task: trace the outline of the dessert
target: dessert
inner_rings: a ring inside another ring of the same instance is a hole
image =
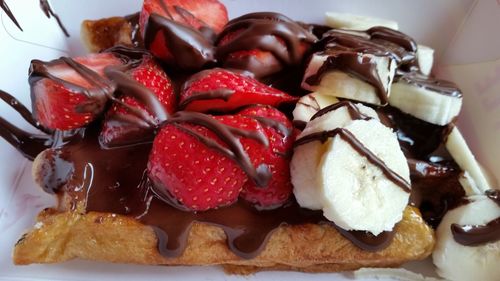
[[[30,80],[34,116],[4,91],[0,95],[46,135],[32,136],[1,120],[1,135],[33,161],[34,182],[60,199],[56,207],[42,211],[35,227],[21,238],[14,248],[14,263],[21,264],[58,262],[78,258],[129,263],[177,265],[222,265],[231,273],[245,273],[261,270],[339,271],[368,267],[392,267],[431,255],[436,240],[432,227],[436,227],[449,209],[459,210],[464,194],[496,198],[493,188],[453,123],[461,106],[461,93],[454,84],[428,76],[432,58],[430,48],[420,50],[414,39],[394,29],[375,25],[363,30],[350,30],[298,23],[279,13],[251,13],[229,21],[224,6],[216,0],[206,0],[206,6],[191,1],[145,1],[139,15],[84,22],[82,34],[89,48],[101,52],[77,58],[61,58],[49,62],[31,61]],[[499,243],[489,221],[477,221],[479,231],[488,233],[478,244]],[[461,225],[476,222],[461,221],[450,213],[457,237],[476,236]],[[447,260],[436,263],[444,276],[449,265]],[[451,237],[444,232],[437,239],[445,242]],[[356,22],[356,18],[345,16],[342,20]],[[97,38],[113,38],[101,44]],[[101,24],[119,28],[96,28]],[[496,249],[486,246],[494,257]]]

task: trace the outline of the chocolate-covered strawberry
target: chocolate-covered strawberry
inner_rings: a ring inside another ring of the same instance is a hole
[[[152,131],[166,116],[156,116],[156,112],[147,106],[148,99],[157,99],[163,109],[161,113],[173,113],[175,109],[175,105],[176,99],[172,83],[167,75],[149,54],[144,56],[138,66],[126,71],[123,74],[130,78],[131,87],[127,88],[119,88],[116,94],[112,105],[106,114],[101,133],[99,138],[101,143],[105,146],[111,146],[122,145],[153,138]],[[140,95],[130,93],[131,91],[142,92]]]
[[[109,95],[113,91],[103,74],[106,67],[120,65],[124,62],[111,53],[103,53],[101,54],[92,54],[85,57],[69,58],[62,58],[48,62],[44,62],[37,60],[32,61],[30,69],[30,81],[33,111],[35,117],[42,126],[48,129],[68,130],[82,127],[90,123],[103,112]]]
[[[307,30],[294,21],[283,15],[277,13],[265,12],[248,14],[234,19],[229,22],[219,36],[217,42],[217,58],[225,68],[232,68],[246,70],[252,72],[258,78],[268,76],[279,72],[287,67],[299,65],[302,61],[305,52],[317,38]]]
[[[281,91],[263,84],[252,78],[227,70],[219,68],[213,68],[215,69],[205,70],[194,75],[186,82],[181,90],[179,107],[186,110],[202,112],[211,111],[230,111],[243,106],[258,104],[263,104],[275,106],[284,103],[294,102],[297,99]]]
[[[215,51],[213,46],[213,42],[217,33],[220,32],[228,20],[227,12],[225,6],[216,0],[190,1],[175,0],[171,1],[157,0],[145,0],[140,15],[139,23],[145,46],[153,55],[167,64],[183,70],[194,71],[215,63]]]
[[[280,206],[288,201],[292,193],[293,188],[291,182],[290,171],[289,167],[292,147],[295,137],[292,124],[282,112],[275,108],[268,106],[257,105],[246,108],[237,114],[255,119],[263,126],[266,135],[269,141],[269,149],[262,151],[249,151],[250,157],[268,166],[272,175],[268,185],[264,188],[256,185],[253,181],[246,182],[241,193],[240,197],[256,205],[257,207],[265,209],[275,208]]]
[[[227,115],[215,117],[195,112],[179,112],[172,116],[155,138],[148,163],[148,172],[150,179],[154,182],[158,195],[169,200],[176,200],[188,209],[197,211],[215,208],[231,204],[236,201],[244,185],[250,178],[260,186],[268,186],[270,173],[267,165],[255,165],[249,155],[249,151],[261,151],[267,149],[268,141],[260,123],[254,119],[237,115],[231,116]]]

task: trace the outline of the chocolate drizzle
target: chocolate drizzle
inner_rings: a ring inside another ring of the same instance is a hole
[[[227,148],[223,146],[211,139],[203,136],[193,130],[180,126],[177,127],[197,138],[208,147],[215,149],[227,157],[236,161],[249,177],[254,181],[257,186],[266,187],[272,175],[268,166],[263,164],[256,168],[252,165],[250,158],[237,137],[240,136],[253,139],[266,146],[270,145],[265,135],[259,131],[253,132],[232,127],[225,125],[208,115],[194,112],[179,111],[166,120],[165,124],[177,124],[185,122],[203,126],[216,133],[219,138],[229,147]]]
[[[163,36],[168,48],[172,55],[168,58],[159,58],[164,60],[168,63],[172,63],[183,70],[197,70],[209,65],[215,63],[215,51],[212,45],[201,32],[168,19],[156,14],[152,14],[149,18],[145,31],[144,38],[144,42],[146,49],[150,49],[151,45],[158,36]]]
[[[362,144],[352,133],[347,130],[343,128],[337,128],[332,130],[314,133],[305,136],[297,140],[294,144],[295,147],[314,141],[321,141],[323,144],[328,139],[333,137],[338,136],[350,144],[352,148],[356,150],[359,154],[365,156],[368,160],[370,162],[381,169],[385,176],[404,191],[409,193],[411,192],[411,188],[410,184],[399,175],[395,172],[390,169],[385,163]]]
[[[373,86],[376,90],[378,98],[383,105],[388,104],[387,91],[385,87],[386,81],[382,81],[377,70],[377,64],[371,57],[360,54],[368,54],[379,57],[393,57],[392,52],[388,49],[365,38],[343,32],[338,32],[331,30],[324,35],[326,36],[315,45],[314,49],[321,50],[314,55],[317,56],[324,56],[325,58],[323,63],[316,73],[305,78],[305,82],[311,85],[318,85],[325,74],[332,70],[338,70],[349,74]]]
[[[340,101],[340,102],[330,105],[322,109],[321,109],[312,116],[310,120],[313,120],[326,114],[330,112],[338,109],[342,107],[346,107],[351,118],[351,119],[355,120],[360,119],[367,120],[372,119],[372,118],[361,112],[352,102],[348,101]]]
[[[153,227],[158,238],[158,248],[161,254],[167,257],[175,257],[182,254],[187,244],[187,237],[190,229],[196,223],[205,223],[222,228],[227,236],[228,247],[237,255],[247,259],[255,257],[263,250],[270,235],[279,227],[284,225],[323,224],[334,225],[323,217],[321,212],[302,209],[293,199],[289,204],[273,210],[259,210],[243,201],[238,202],[230,206],[203,212],[187,212],[161,199],[155,194],[157,190],[145,174],[151,144],[141,144],[104,150],[96,139],[100,129],[95,125],[87,128],[70,142],[62,147],[51,150],[45,154],[45,170],[51,171],[52,177],[37,177],[43,179],[42,185],[49,191],[64,192],[72,198],[74,209],[83,196],[86,200],[86,211],[113,213],[134,217],[144,224]],[[392,239],[392,235],[382,234],[376,237],[364,232],[351,232],[341,231],[341,234],[361,248],[370,251],[377,251],[387,247]],[[187,121],[186,116],[176,117]]]
[[[480,246],[487,243],[492,243],[500,240],[500,217],[497,218],[482,225],[466,225],[452,224],[450,227],[451,232],[455,241],[460,244],[466,246]],[[498,190],[490,189],[485,192],[485,196],[490,200],[492,200],[496,205],[500,207],[500,191]],[[462,204],[467,204],[473,202],[466,199],[464,199]]]
[[[15,148],[24,156],[31,161],[41,152],[47,148],[51,147],[56,144],[60,143],[59,138],[61,134],[57,132],[52,136],[44,134],[36,134],[27,132],[18,128],[0,116],[0,136]],[[47,133],[51,131],[46,130],[40,126],[38,122],[33,119],[28,109],[12,96],[4,91],[0,90],[0,98],[7,103],[10,107],[16,111],[30,124],[34,127],[39,129]]]
[[[16,26],[22,31],[24,31],[23,30],[15,17],[5,1],[6,0],[0,0],[0,7],[7,15]]]
[[[263,77],[282,70],[284,66],[299,65],[302,59],[303,51],[301,44],[311,44],[317,40],[315,36],[298,24],[282,14],[267,12],[261,12],[257,13],[251,13],[234,19],[229,22],[218,37],[217,42],[217,56],[218,60],[224,62],[224,67],[248,70],[254,73],[256,77]],[[281,65],[272,65],[262,66],[252,55],[246,59],[239,58],[234,60],[229,58],[230,54],[240,51],[256,49],[271,52]],[[222,42],[223,37],[238,32],[229,42]]]
[[[66,37],[70,37],[70,36],[67,30],[64,26],[58,15],[54,13],[48,1],[49,0],[40,0],[40,6],[42,10],[47,17],[48,18],[54,17],[56,20],[58,25],[65,35]]]
[[[429,90],[439,94],[445,95],[457,98],[462,98],[462,94],[460,90],[456,84],[452,82],[424,76],[413,72],[408,73],[400,74],[396,76],[395,82],[399,82],[399,81]]]
[[[29,80],[31,90],[33,109],[33,113],[36,117],[37,113],[35,105],[37,97],[37,92],[36,88],[38,82],[44,79],[49,79],[61,84],[65,87],[75,92],[84,94],[89,99],[75,110],[81,113],[88,113],[97,114],[103,111],[108,98],[114,90],[111,86],[109,82],[90,69],[70,58],[62,57],[62,58],[48,62],[44,62],[39,60],[33,60],[30,67]],[[91,88],[86,88],[60,78],[50,73],[49,68],[54,67],[61,64],[65,64],[74,70],[86,80],[90,84]]]
[[[499,190],[495,190],[491,189],[485,192],[485,194],[488,198],[494,202],[500,207],[500,192]]]
[[[454,240],[458,243],[465,246],[479,246],[487,243],[491,243],[500,240],[500,217],[489,222],[484,225],[467,225],[463,226],[456,224],[451,224],[451,230]]]

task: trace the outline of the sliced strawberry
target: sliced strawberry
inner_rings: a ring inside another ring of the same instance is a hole
[[[137,120],[137,116],[129,112],[129,110],[120,104],[115,102],[107,113],[100,136],[100,142],[106,146],[111,146],[115,144],[123,144],[131,140],[135,141],[139,140],[143,137],[148,137],[147,132],[151,130],[146,126],[142,127],[133,122],[126,121]],[[141,64],[133,69],[127,72],[129,76],[150,90],[160,102],[168,113],[174,113],[176,98],[172,84],[169,78],[152,57],[145,55]],[[157,117],[147,110],[146,107],[133,97],[125,95],[118,97],[121,102],[131,107],[137,108],[150,115],[153,119]]]
[[[212,131],[203,126],[181,122],[174,124],[168,124],[159,132],[154,141],[148,164],[149,176],[160,190],[160,194],[165,193],[168,197],[172,197],[191,210],[205,210],[231,204],[236,201],[244,184],[248,181],[248,177],[236,161],[214,148],[209,147],[193,134],[197,134],[209,141],[214,141],[223,147],[230,147],[225,143]],[[241,116],[210,117],[217,120],[221,124],[251,132],[262,132],[262,127],[255,120]],[[245,150],[258,151],[263,145],[254,140],[245,137],[237,136],[238,140]]]
[[[251,181],[246,182],[241,192],[240,197],[249,202],[262,209],[271,209],[279,207],[286,203],[290,198],[293,189],[290,178],[289,160],[286,158],[278,156],[267,155],[267,157],[261,156],[266,159],[263,162],[268,165],[272,174],[271,179],[267,187],[262,188],[257,186]]]
[[[228,21],[228,17],[226,7],[220,2],[216,0],[144,0],[139,22],[142,34],[144,34],[145,26],[150,15],[155,13],[166,18],[192,27],[197,30],[199,30],[204,27],[209,27],[217,33],[220,32]]]
[[[262,48],[250,49],[247,46],[239,43],[246,38],[239,38],[244,29],[239,29],[234,31],[230,31],[225,34],[221,34],[222,38],[219,39],[217,45],[217,58],[222,64],[224,68],[230,68],[247,70],[254,73],[255,77],[260,78],[266,77],[279,72],[287,65],[298,65],[301,61],[303,56],[312,44],[303,41],[299,46],[297,58],[291,58],[291,52],[283,39],[272,34],[261,34],[262,38],[266,37],[266,39],[262,39]],[[273,52],[269,51],[270,41],[272,46]],[[285,57],[278,57],[274,54],[280,54]]]
[[[92,95],[87,93],[97,92],[101,92],[100,88],[84,77],[62,59],[58,59],[47,63],[42,63],[38,61],[33,61],[30,75],[31,83],[32,102],[35,116],[40,123],[45,127],[49,129],[68,130],[82,127],[93,121],[104,109],[106,101],[106,97],[102,95]],[[122,61],[110,53],[104,53],[100,54],[92,54],[85,57],[74,58],[73,60],[79,63],[103,77],[104,68],[108,66],[122,64]],[[40,64],[43,64],[43,70],[49,73],[38,79]]]
[[[276,89],[263,84],[252,78],[223,69],[215,68],[198,73],[191,77],[184,85],[181,92],[180,108],[192,111],[204,112],[209,111],[230,111],[246,105],[261,104],[276,106],[283,103],[296,101],[296,98]]]
[[[264,152],[260,151],[249,151],[250,157],[260,159],[259,164],[267,164],[271,171],[272,176],[268,186],[264,188],[256,186],[252,181],[248,181],[244,186],[241,195],[242,198],[258,206],[258,207],[267,209],[271,208],[278,207],[287,202],[292,192],[292,187],[290,179],[289,165],[290,155],[295,137],[292,124],[288,119],[284,113],[270,106],[256,105],[258,106],[251,106],[242,110],[237,114],[257,119],[262,125],[269,140],[270,149]]]
[[[291,151],[295,137],[292,124],[285,114],[272,106],[258,105],[250,106],[238,112],[238,115],[246,116],[255,119],[263,126],[269,142],[271,150],[277,155],[287,156]]]

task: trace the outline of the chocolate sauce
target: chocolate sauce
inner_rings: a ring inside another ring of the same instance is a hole
[[[485,194],[488,198],[494,202],[500,207],[500,191],[498,190],[490,189],[485,192]]]
[[[340,102],[330,105],[320,110],[313,115],[310,120],[313,120],[330,112],[338,109],[342,107],[346,107],[351,118],[351,119],[355,120],[360,119],[368,120],[373,118],[366,115],[359,110],[357,106],[355,106],[352,102],[348,101],[340,101]]]
[[[131,38],[132,42],[135,47],[143,48],[144,44],[142,36],[140,30],[139,20],[140,18],[140,12],[136,12],[138,13],[131,14],[124,17],[125,19],[130,25],[132,29]]]
[[[31,91],[31,96],[33,108],[33,113],[36,119],[37,113],[36,103],[37,95],[37,84],[44,79],[49,79],[60,84],[76,93],[84,94],[89,99],[75,110],[78,112],[85,113],[98,114],[103,111],[109,96],[114,92],[114,89],[110,83],[93,71],[81,64],[69,58],[62,57],[62,58],[48,62],[44,62],[39,60],[32,60],[29,73],[29,80]],[[52,74],[49,69],[64,64],[76,71],[80,75],[90,84],[90,88],[86,88],[60,78]]]
[[[15,17],[5,1],[6,0],[0,0],[0,8],[2,8],[2,9],[12,21],[22,32],[23,30]]]
[[[304,48],[303,44],[309,45],[316,41],[316,37],[301,26],[287,17],[281,14],[269,12],[261,12],[248,14],[234,19],[229,22],[218,37],[217,42],[217,59],[222,62],[225,68],[232,68],[248,70],[254,73],[256,77],[264,77],[280,71],[285,67],[301,64]],[[236,58],[231,58],[231,54],[240,51],[256,49],[270,52],[278,62],[278,64],[261,65],[263,64],[253,56],[249,56],[245,59],[240,57]],[[227,35],[234,36],[227,42],[222,41]]]
[[[166,58],[160,58],[166,62],[174,65],[184,70],[198,70],[215,63],[215,51],[211,42],[207,40],[203,34],[199,31],[178,23],[156,14],[152,14],[149,18],[145,31],[144,38],[144,42],[146,49],[150,49],[152,44],[158,36],[162,35],[172,56]]]
[[[371,35],[371,39],[381,39],[387,41],[392,42],[403,47],[408,51],[413,52],[417,52],[417,45],[415,41],[409,36],[403,33],[393,29],[381,26],[377,26],[371,28],[367,30],[367,33]]]
[[[58,25],[65,35],[66,37],[70,37],[70,36],[67,30],[64,26],[62,22],[57,14],[55,14],[48,1],[49,0],[40,0],[40,6],[42,10],[47,17],[48,18],[54,17],[56,20]]]
[[[167,203],[156,195],[156,189],[146,175],[146,165],[151,144],[141,144],[113,149],[103,149],[97,140],[99,130],[98,126],[92,126],[87,128],[68,144],[44,154],[46,158],[43,171],[53,169],[51,173],[52,177],[38,177],[44,179],[43,186],[50,192],[59,190],[69,194],[76,204],[83,195],[86,199],[86,211],[113,213],[134,217],[146,225],[152,226],[158,238],[159,253],[167,257],[175,257],[182,254],[187,244],[187,236],[193,224],[200,222],[221,227],[226,234],[228,246],[234,253],[243,258],[253,258],[263,250],[270,235],[279,227],[284,225],[323,224],[333,225],[320,212],[300,208],[295,200],[284,206],[271,210],[260,210],[242,201],[226,207],[202,212],[190,212],[181,210],[174,205]],[[370,251],[377,251],[387,247],[393,236],[386,232],[376,237],[364,232],[353,232],[341,231],[342,235],[363,249]]]
[[[356,150],[359,154],[365,156],[368,160],[370,162],[381,169],[385,176],[395,184],[399,186],[402,190],[409,193],[411,192],[411,188],[410,184],[399,175],[391,169],[378,157],[374,154],[361,143],[352,133],[345,129],[341,128],[337,128],[337,129],[315,133],[310,134],[298,139],[294,144],[295,147],[314,141],[320,141],[323,143],[328,139],[337,136],[337,135],[350,144],[352,148]]]
[[[342,32],[338,32],[331,30],[325,34],[325,37],[318,42],[313,48],[319,51],[314,55],[326,57],[322,65],[315,74],[305,78],[306,83],[310,85],[318,85],[325,74],[330,71],[337,70],[347,73],[371,85],[376,89],[377,95],[382,105],[386,105],[388,102],[387,91],[385,87],[388,81],[382,81],[377,69],[377,64],[370,56],[361,56],[360,53],[373,55],[379,57],[388,57],[392,59],[393,55],[390,50],[365,38]]]
[[[10,107],[20,114],[26,121],[34,127],[48,134],[42,134],[30,133],[20,129],[1,117],[0,118],[0,136],[15,148],[24,156],[30,160],[33,160],[39,153],[48,148],[60,143],[63,136],[61,133],[55,131],[53,135],[47,135],[53,133],[48,130],[44,129],[32,116],[28,109],[15,98],[9,94],[1,90],[0,91],[0,99],[7,103]]]
[[[396,75],[395,82],[401,81],[405,83],[426,89],[432,91],[436,93],[453,97],[458,98],[462,98],[462,94],[460,90],[456,84],[452,82],[438,79],[430,77],[426,77],[418,74],[413,72],[402,74]]]
[[[426,160],[437,150],[444,144],[444,138],[447,134],[448,130],[447,126],[439,126],[421,120],[403,112],[396,108],[391,106],[386,106],[376,109],[380,119],[384,122],[386,126],[391,127],[395,130],[402,150],[407,158],[412,158]]]
[[[410,176],[412,184],[412,190],[410,198],[410,205],[414,206],[419,208],[424,219],[430,226],[437,227],[446,213],[450,210],[464,204],[463,198],[465,194],[464,190],[458,179],[463,175],[461,171],[457,166],[452,163],[445,162],[437,163],[433,163],[427,160],[419,160],[409,158],[408,162],[410,170]]]
[[[208,147],[216,150],[227,157],[237,162],[242,169],[257,186],[263,187],[267,186],[272,175],[268,166],[263,164],[256,168],[254,167],[248,154],[243,147],[238,137],[244,137],[253,139],[265,146],[269,145],[267,138],[261,131],[252,131],[244,130],[228,126],[205,114],[194,112],[179,111],[166,120],[164,124],[177,124],[187,122],[205,127],[216,133],[219,138],[229,147],[227,148],[221,145],[213,139],[203,136],[191,129],[180,126],[176,126],[182,130],[197,138]]]
[[[489,222],[484,225],[464,225],[464,226],[456,224],[451,224],[451,230],[454,240],[458,243],[465,246],[479,246],[487,243],[491,243],[500,240],[500,217]]]

